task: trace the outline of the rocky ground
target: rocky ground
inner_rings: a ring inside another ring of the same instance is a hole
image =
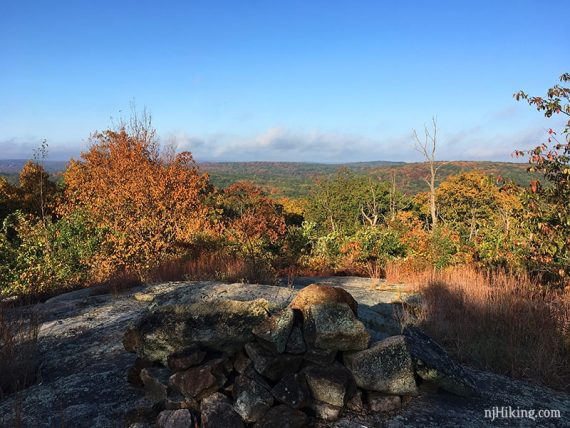
[[[128,426],[129,417],[148,404],[140,390],[127,383],[126,374],[137,356],[124,350],[122,342],[123,335],[130,322],[151,306],[182,298],[194,303],[222,298],[230,300],[248,300],[263,298],[279,306],[291,301],[296,291],[283,287],[272,287],[243,284],[225,284],[210,282],[190,282],[186,283],[169,283],[136,288],[119,295],[99,294],[97,289],[86,289],[59,296],[36,306],[42,321],[39,340],[42,364],[38,383],[0,402],[0,426],[16,426],[15,414],[19,414],[23,426],[110,427]],[[415,398],[399,412],[363,417],[351,415],[327,426],[347,427],[454,426],[568,426],[570,414],[570,395],[489,373],[467,368],[480,393],[478,397],[463,398],[422,385],[419,397]],[[419,298],[407,294],[395,286],[374,283],[366,279],[344,277],[298,279],[294,288],[300,288],[313,282],[322,282],[341,287],[348,291],[358,302],[358,315],[368,328],[378,332],[376,340],[399,332],[399,326],[393,314],[402,301],[415,304]],[[485,417],[484,409],[509,408],[514,409],[552,409],[561,411],[561,419],[497,419],[493,421]]]

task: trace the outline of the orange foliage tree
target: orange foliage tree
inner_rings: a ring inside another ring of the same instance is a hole
[[[155,132],[150,125],[150,120],[140,121],[135,119],[130,126],[122,125],[117,129],[96,133],[92,136],[92,144],[88,151],[82,153],[81,160],[71,162],[64,175],[67,210],[82,210],[92,217],[98,226],[105,230],[105,241],[103,250],[94,262],[101,280],[121,271],[136,272],[143,278],[145,272],[159,264],[164,259],[177,253],[181,243],[188,243],[206,227],[207,210],[202,197],[208,187],[208,175],[200,173],[189,151],[177,154],[172,150],[161,151]]]
[[[254,269],[259,268],[259,263],[272,247],[276,247],[279,240],[284,237],[286,230],[285,222],[281,207],[273,202],[259,187],[249,181],[242,181],[233,184],[224,191],[222,204],[226,227],[227,238],[232,246],[252,263]]]
[[[49,175],[39,163],[32,161],[28,161],[21,170],[19,176],[19,190],[18,188],[20,206],[24,211],[35,215],[43,219],[48,214],[53,213],[55,206],[55,200],[57,192],[57,187],[55,183],[49,179]]]

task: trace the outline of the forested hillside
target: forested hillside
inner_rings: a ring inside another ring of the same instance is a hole
[[[331,175],[341,168],[346,168],[357,173],[374,176],[382,180],[390,180],[394,177],[398,187],[403,193],[411,195],[428,190],[424,178],[428,175],[427,165],[423,163],[414,163],[379,161],[373,162],[345,163],[333,164],[294,162],[209,162],[199,163],[200,167],[210,175],[210,180],[215,186],[224,188],[237,181],[248,180],[260,186],[269,194],[276,197],[307,197],[316,178]],[[514,181],[517,185],[528,185],[532,177],[527,171],[528,164],[521,163],[468,161],[454,161],[442,165],[438,179],[438,183],[449,176],[463,172],[480,171],[488,175]],[[17,176],[26,160],[0,160],[0,174],[13,184],[17,183]],[[64,171],[67,161],[47,161],[43,164],[47,172],[55,176]]]

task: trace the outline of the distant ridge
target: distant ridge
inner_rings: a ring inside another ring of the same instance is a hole
[[[5,174],[18,174],[19,172],[28,160],[29,159],[10,159],[4,160],[0,159],[0,173]],[[54,173],[61,172],[66,168],[68,161],[57,161],[47,160],[43,162],[45,168],[47,172]]]
[[[209,173],[212,181],[216,186],[225,187],[238,180],[250,180],[260,185],[271,194],[278,196],[298,197],[307,195],[315,178],[335,173],[340,167],[345,167],[355,172],[379,177],[384,180],[390,180],[394,173],[397,185],[404,193],[413,194],[427,190],[427,186],[423,179],[428,175],[427,165],[423,163],[415,163],[379,161],[331,164],[308,162],[205,162],[200,164],[203,169]],[[453,161],[444,164],[440,170],[440,179],[466,171],[478,170],[490,175],[512,180],[519,185],[527,185],[531,178],[526,169],[528,165],[520,163],[481,161]]]
[[[333,174],[340,168],[344,167],[358,173],[374,176],[389,181],[394,174],[397,185],[404,193],[413,194],[427,190],[424,180],[427,174],[427,165],[422,163],[414,163],[383,161],[353,162],[345,163],[285,162],[253,161],[251,162],[199,162],[200,167],[209,174],[214,185],[223,188],[238,180],[250,180],[261,186],[269,193],[275,196],[300,197],[307,196],[315,178]],[[504,162],[480,161],[452,161],[444,164],[440,170],[440,179],[466,171],[478,170],[490,175],[512,180],[517,184],[526,186],[532,177],[526,170],[528,164]],[[17,175],[27,160],[18,159],[14,160],[0,160],[0,175],[7,177],[10,181],[15,182]],[[67,165],[67,161],[45,161],[46,170],[53,174],[63,171]]]

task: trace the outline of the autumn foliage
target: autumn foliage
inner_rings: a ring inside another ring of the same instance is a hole
[[[168,256],[176,253],[176,243],[192,241],[196,235],[207,229],[207,211],[202,198],[207,186],[207,176],[200,173],[190,153],[160,152],[153,133],[129,133],[125,127],[118,130],[111,130],[94,134],[91,148],[81,156],[81,160],[71,162],[64,176],[66,185],[65,194],[66,204],[62,209],[67,213],[77,210],[86,212],[94,221],[97,227],[105,231],[104,250],[92,263],[99,267],[101,275],[106,276],[131,269],[141,273],[157,265]]]
[[[568,355],[568,343],[558,338],[568,333],[568,287],[570,275],[570,120],[561,132],[550,129],[545,143],[527,152],[515,152],[529,158],[529,168],[534,172],[527,188],[480,171],[460,172],[437,183],[434,212],[432,193],[406,194],[395,173],[389,181],[344,169],[315,180],[307,198],[276,199],[251,182],[238,180],[217,189],[188,152],[177,152],[175,147],[161,145],[148,117],[135,118],[129,122],[92,135],[90,148],[70,163],[62,177],[49,176],[38,159],[25,165],[15,185],[0,177],[0,295],[42,297],[75,287],[105,284],[115,287],[153,281],[196,279],[274,283],[279,276],[348,274],[407,281],[416,276],[427,303],[419,320],[449,347],[459,343],[456,354],[469,363],[526,378],[525,373],[509,369],[503,362],[512,362],[509,352],[525,363],[524,370],[539,366],[541,376],[557,387],[562,387],[554,379]],[[557,85],[543,98],[517,94],[547,116],[570,115],[570,89]],[[526,354],[525,346],[484,347],[492,325],[504,322],[491,339],[501,340],[508,335],[532,350]],[[463,323],[449,323],[445,313],[467,315]],[[551,340],[542,339],[543,327],[557,332]],[[496,347],[504,357],[493,359]],[[522,331],[518,326],[534,316]],[[563,75],[562,82],[570,81],[570,75]],[[543,355],[546,348],[552,358]]]
[[[3,294],[55,290],[88,282],[98,284],[125,274],[146,281],[166,266],[191,266],[191,260],[233,257],[244,270],[236,276],[244,280],[272,281],[278,274],[325,273],[385,276],[387,264],[394,262],[413,270],[442,269],[450,266],[469,265],[481,269],[502,269],[526,273],[560,287],[567,283],[570,245],[568,204],[569,188],[568,126],[561,132],[549,130],[546,143],[528,152],[531,169],[544,173],[544,180],[529,179],[528,189],[485,173],[473,171],[452,175],[437,184],[435,218],[429,193],[405,194],[396,173],[388,181],[344,169],[317,179],[306,199],[275,199],[250,182],[236,181],[222,188],[215,188],[188,152],[178,153],[175,148],[161,145],[148,116],[134,117],[131,121],[92,135],[90,148],[70,163],[62,177],[49,177],[39,161],[27,163],[21,172],[17,186],[0,179],[0,218],[2,222],[0,284]],[[519,93],[516,98],[526,100],[547,116],[568,115],[568,88],[556,85],[542,98]],[[186,274],[196,277],[196,268]]]

